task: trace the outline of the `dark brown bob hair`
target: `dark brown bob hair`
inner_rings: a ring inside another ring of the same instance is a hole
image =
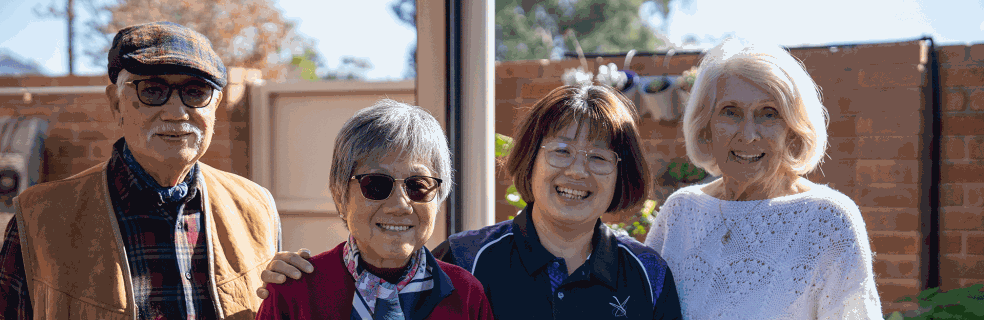
[[[610,87],[602,86],[563,86],[553,90],[531,108],[514,133],[514,146],[505,162],[505,171],[512,178],[517,190],[525,201],[534,202],[531,179],[535,162],[544,138],[552,136],[571,123],[589,123],[589,139],[599,139],[608,142],[609,147],[617,154],[620,160],[617,164],[615,189],[612,201],[606,212],[618,211],[634,207],[646,199],[651,184],[648,164],[641,150],[639,132],[636,124],[638,116],[631,101]]]

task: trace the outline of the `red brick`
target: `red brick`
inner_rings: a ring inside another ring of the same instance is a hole
[[[959,63],[963,62],[967,59],[967,55],[968,47],[964,45],[953,45],[949,46],[943,46],[937,47],[937,52],[940,64],[948,64]]]
[[[969,278],[984,279],[984,256],[972,255],[965,256],[948,254],[941,257],[940,273],[949,277],[962,278]]]
[[[68,159],[73,159],[86,158],[87,145],[85,146],[73,144],[67,144],[58,147],[57,156],[61,158]]]
[[[920,220],[919,220],[918,209],[914,208],[869,207],[861,207],[861,211],[867,227],[868,231],[919,231]]]
[[[945,182],[968,183],[973,183],[984,182],[984,161],[978,160],[973,160],[968,163],[954,163],[947,161],[943,161],[941,168],[941,181]]]
[[[901,208],[915,208],[919,206],[920,190],[916,185],[910,184],[880,184],[876,185],[858,186],[859,191],[857,205],[862,206],[898,207]]]
[[[943,135],[984,135],[984,113],[977,114],[947,114],[942,117],[942,123],[941,123]]]
[[[857,165],[857,180],[859,184],[882,183],[904,183],[908,184],[913,183],[917,180],[915,176],[918,172],[919,164],[919,160],[858,160]]]
[[[860,136],[866,135],[887,136],[912,135],[916,135],[920,133],[923,126],[923,120],[919,110],[899,110],[892,112],[866,112],[858,115],[857,124],[857,134]]]
[[[941,183],[940,186],[940,192],[941,202],[942,206],[963,206],[964,200],[964,189],[963,185],[959,184],[947,183]]]
[[[560,81],[561,77],[567,69],[582,67],[579,59],[566,59],[560,61],[540,60],[542,71],[541,75],[538,79],[544,79],[549,80]],[[595,74],[599,71],[593,59],[587,59],[587,68],[585,71]]]
[[[852,115],[847,116],[843,116],[833,119],[830,123],[828,127],[828,137],[856,137],[857,133],[856,129],[857,127],[856,120],[856,116]]]
[[[869,232],[869,236],[873,252],[888,254],[903,254],[910,255],[918,253],[920,239],[917,232]]]
[[[907,279],[918,278],[918,256],[912,255],[901,255],[879,254],[874,260],[874,272],[879,279]]]
[[[64,111],[57,113],[56,119],[60,122],[79,122],[94,121],[88,114],[80,112],[74,112]]]
[[[923,85],[924,80],[923,68],[915,64],[894,64],[890,65],[878,65],[866,66],[860,69],[858,73],[858,84],[862,87],[918,87]]]
[[[38,106],[34,107],[20,108],[17,113],[22,116],[35,116],[50,117],[53,112],[53,106]]]
[[[942,84],[947,87],[956,86],[984,86],[984,66],[978,65],[951,65],[950,67],[944,68],[941,71]]]
[[[973,62],[978,62],[976,63],[984,62],[984,45],[977,43],[979,44],[974,44],[969,47],[969,60]]]
[[[532,79],[540,77],[540,65],[539,61],[533,60],[532,61],[528,60],[520,63],[513,62],[500,64],[495,68],[497,78],[511,78],[513,77],[520,78]]]
[[[968,140],[969,158],[972,159],[984,159],[984,136],[972,136],[967,139]]]
[[[112,150],[112,144],[116,141],[112,140],[105,140],[101,141],[96,141],[89,144],[88,156],[90,160],[102,161],[106,160],[110,157]]]
[[[498,101],[508,100],[512,100],[519,96],[519,92],[520,82],[524,83],[528,80],[523,80],[516,78],[497,78],[495,88],[495,99]]]
[[[948,112],[953,111],[963,111],[965,107],[965,93],[962,88],[958,87],[950,87],[945,90],[945,93],[943,99],[943,110]]]
[[[655,121],[650,117],[644,117],[639,128],[641,137],[656,139],[666,139],[673,140],[683,137],[682,130],[682,123],[678,122]]]
[[[837,161],[830,159],[822,163],[819,171],[814,171],[820,174],[818,181],[822,183],[832,183],[839,187],[855,186],[856,182],[856,170],[857,160],[841,160]]]
[[[946,136],[941,139],[943,140],[942,147],[942,153],[943,159],[965,159],[967,154],[966,151],[966,145],[962,136]]]
[[[984,255],[984,234],[976,233],[977,234],[967,236],[966,244],[967,248],[966,254],[973,255]]]
[[[980,207],[984,206],[984,188],[979,185],[967,185],[966,188],[968,191],[968,195],[966,203],[966,207]]]
[[[905,297],[916,297],[921,290],[919,280],[915,279],[882,279],[878,278],[876,281],[876,285],[879,295],[883,302],[888,301],[897,301]]]
[[[861,154],[857,150],[859,138],[843,138],[833,137],[828,139],[830,146],[827,151],[828,155],[831,158],[827,161],[834,161],[852,159],[857,159],[857,155]]]
[[[536,79],[530,82],[522,84],[520,97],[527,99],[541,99],[553,90],[563,85],[560,80],[544,79]]]
[[[940,238],[940,250],[942,254],[957,254],[962,253],[963,240],[963,232],[955,231],[942,231]]]
[[[984,279],[960,279],[959,287],[962,288],[967,287],[978,284],[984,284]],[[984,289],[980,290],[984,292]]]
[[[948,291],[954,289],[961,288],[960,282],[960,278],[953,277],[949,277],[949,276],[945,274],[941,274],[940,290],[944,291]]]
[[[984,221],[982,221],[981,208],[950,207],[946,207],[940,209],[941,230],[966,230],[973,231],[984,230]]]
[[[969,98],[969,110],[980,111],[984,110],[984,88],[978,87],[971,89],[967,89],[970,91]]]
[[[863,137],[859,138],[857,145],[858,158],[865,159],[895,159],[908,160],[919,159],[921,152],[921,147],[918,136],[884,136],[880,137]]]
[[[122,134],[122,130],[118,129],[118,125],[114,123],[98,122],[85,122],[83,123],[78,123],[77,127],[73,127],[77,132],[77,139],[82,140],[106,140],[115,138]]]

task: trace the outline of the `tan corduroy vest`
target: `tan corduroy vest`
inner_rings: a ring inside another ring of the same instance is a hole
[[[24,264],[35,319],[134,319],[136,315],[128,264],[122,238],[109,195],[106,162],[67,179],[35,186],[23,192],[16,200],[17,218]],[[253,319],[262,301],[253,294],[255,289],[261,286],[260,273],[278,249],[280,233],[280,223],[272,197],[267,190],[244,178],[199,163],[207,237],[211,295],[220,318],[231,319]]]

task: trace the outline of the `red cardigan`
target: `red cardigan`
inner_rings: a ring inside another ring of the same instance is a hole
[[[270,293],[260,307],[256,319],[352,319],[352,303],[355,292],[355,282],[343,263],[342,252],[344,242],[334,248],[313,257],[308,261],[314,265],[315,273],[303,275],[299,280],[288,279],[283,285],[268,284],[267,289]],[[438,282],[445,283],[449,282],[453,289],[448,295],[438,302],[431,312],[416,315],[423,319],[494,319],[482,285],[475,277],[460,267],[437,260],[427,251],[427,263],[440,266],[434,270],[435,292],[439,288]],[[432,293],[429,298],[441,298]]]

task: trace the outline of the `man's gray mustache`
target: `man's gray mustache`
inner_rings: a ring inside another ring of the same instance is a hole
[[[148,143],[155,134],[165,133],[194,134],[196,138],[196,145],[200,145],[203,137],[202,130],[196,126],[186,122],[178,124],[170,123],[164,123],[153,127],[147,134]]]

